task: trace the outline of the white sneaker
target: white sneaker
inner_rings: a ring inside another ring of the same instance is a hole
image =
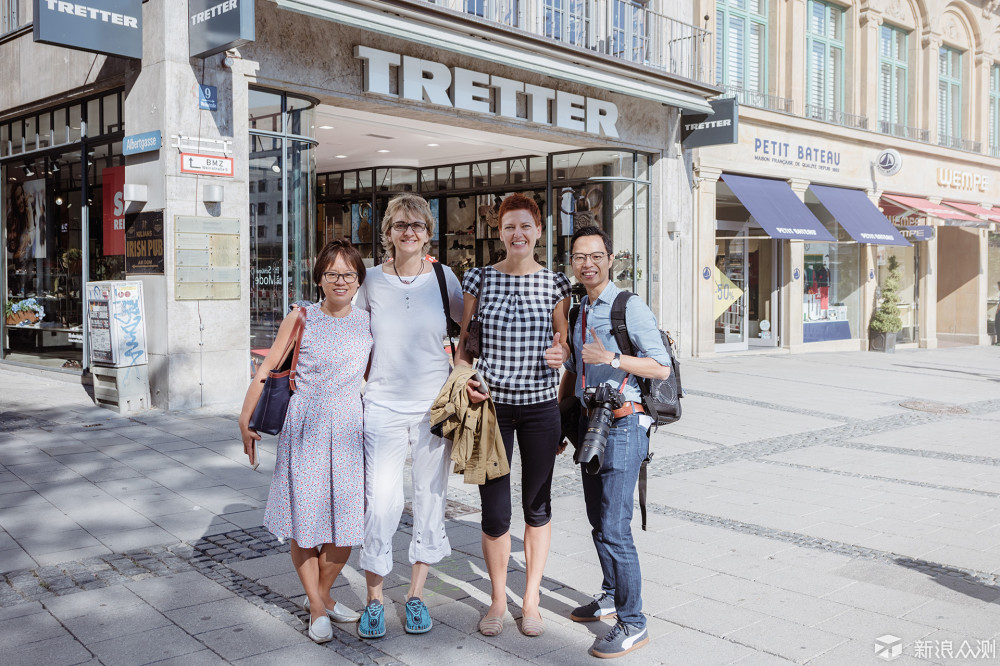
[[[333,622],[344,623],[351,623],[356,622],[360,619],[361,614],[352,610],[339,602],[335,602],[334,608],[325,610],[327,614]],[[310,608],[310,603],[308,597],[304,597],[301,605],[307,612]]]
[[[312,622],[309,627],[308,632],[310,639],[317,643],[324,643],[333,639],[333,632],[329,617],[323,616]]]

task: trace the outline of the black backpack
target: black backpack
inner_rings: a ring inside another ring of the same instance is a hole
[[[668,332],[660,331],[661,338],[671,360],[671,372],[667,379],[661,380],[635,377],[641,391],[643,405],[647,414],[653,418],[655,426],[666,425],[679,420],[682,412],[680,399],[683,395],[679,364],[673,340]],[[631,356],[636,354],[628,334],[625,317],[627,301],[636,294],[623,289],[618,295],[612,305],[610,317],[613,335],[621,353]],[[579,305],[575,305],[570,314],[570,333],[571,341],[579,311]]]
[[[636,377],[642,397],[644,408],[654,421],[654,427],[675,422],[681,417],[681,406],[680,399],[683,395],[679,365],[673,340],[668,333],[660,330],[661,338],[671,360],[671,372],[666,380],[654,380]],[[625,314],[628,300],[636,294],[623,290],[618,295],[613,303],[610,317],[614,336],[621,353],[634,356],[634,348],[628,335]],[[647,487],[647,466],[653,455],[651,450],[641,464],[638,481],[639,500],[642,530],[646,531],[647,515],[646,503]],[[573,334],[580,306],[576,305],[570,311],[570,346],[572,351]]]

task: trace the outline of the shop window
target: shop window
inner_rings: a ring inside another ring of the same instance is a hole
[[[807,117],[833,122],[841,123],[844,106],[844,11],[837,6],[816,0],[809,0],[807,26]]]
[[[879,131],[883,133],[904,136],[908,118],[907,100],[908,96],[908,68],[907,33],[891,25],[884,24],[880,27],[879,50],[880,57],[879,70]]]
[[[861,276],[861,245],[850,243],[804,243],[804,256],[803,338],[805,342],[852,339],[863,337],[861,329],[862,315]]]
[[[938,118],[938,143],[945,146],[962,148],[962,66],[963,54],[958,50],[948,47],[941,47],[939,51]]]
[[[988,135],[990,155],[994,157],[1000,157],[1000,65],[992,64],[990,72],[989,111],[988,124]]]
[[[767,93],[767,48],[768,28],[766,0],[722,0],[716,4],[716,28],[718,36],[716,46],[716,84],[726,88],[728,93],[735,95],[739,103],[765,107],[763,96]]]

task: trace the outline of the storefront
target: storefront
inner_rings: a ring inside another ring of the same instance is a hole
[[[438,220],[432,255],[460,272],[501,258],[496,212],[505,195],[521,191],[540,203],[545,231],[536,258],[549,268],[567,271],[568,238],[583,224],[598,224],[611,234],[617,247],[612,279],[647,299],[665,329],[690,330],[690,309],[679,293],[694,269],[683,240],[692,205],[688,178],[676,139],[680,111],[708,111],[709,43],[687,8],[670,17],[645,6],[597,1],[594,17],[533,0],[506,14],[497,6],[420,3],[402,9],[318,0],[226,4],[209,13],[168,3],[137,3],[138,15],[112,27],[134,38],[113,55],[92,55],[125,41],[101,38],[102,22],[53,9],[50,18],[80,25],[39,45],[25,29],[0,42],[0,55],[44,72],[35,90],[23,85],[8,95],[19,112],[0,116],[4,238],[3,291],[7,307],[34,299],[46,309],[39,320],[5,327],[2,361],[83,372],[89,364],[82,284],[91,279],[135,278],[143,283],[152,402],[157,406],[180,409],[240,400],[248,379],[252,350],[266,350],[291,302],[317,298],[310,271],[312,258],[325,241],[349,236],[372,266],[382,260],[378,228],[388,199],[396,192],[417,192],[430,200]],[[120,245],[122,226],[154,234],[158,255],[134,263],[145,242]],[[677,337],[687,353],[692,341],[681,332]]]
[[[840,138],[830,135],[829,126],[805,120],[799,131],[759,122],[760,111],[752,109],[742,116],[738,144],[696,148],[694,162],[697,192],[696,241],[700,275],[694,292],[696,355],[778,346],[791,351],[867,350],[868,324],[887,276],[890,256],[899,263],[902,330],[896,339],[903,346],[935,347],[941,340],[951,344],[981,344],[987,340],[985,324],[990,305],[987,287],[987,232],[1000,218],[989,209],[989,202],[1000,201],[1000,190],[986,174],[968,164],[876,144],[870,134],[845,130]]]
[[[0,175],[3,185],[3,235],[5,242],[3,273],[4,317],[0,324],[3,342],[0,361],[77,372],[83,367],[85,304],[82,285],[88,280],[110,280],[124,278],[124,230],[115,226],[115,206],[121,206],[120,185],[124,162],[122,151],[122,90],[115,90],[29,113],[0,123]]]

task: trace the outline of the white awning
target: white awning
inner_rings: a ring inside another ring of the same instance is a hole
[[[340,0],[276,0],[277,5],[281,8],[400,39],[462,54],[466,56],[597,88],[629,96],[658,102],[686,110],[712,114],[712,108],[702,96],[654,84],[640,79],[622,76],[577,64],[557,53],[546,55],[497,41],[487,41],[429,22],[417,24],[394,13]]]

